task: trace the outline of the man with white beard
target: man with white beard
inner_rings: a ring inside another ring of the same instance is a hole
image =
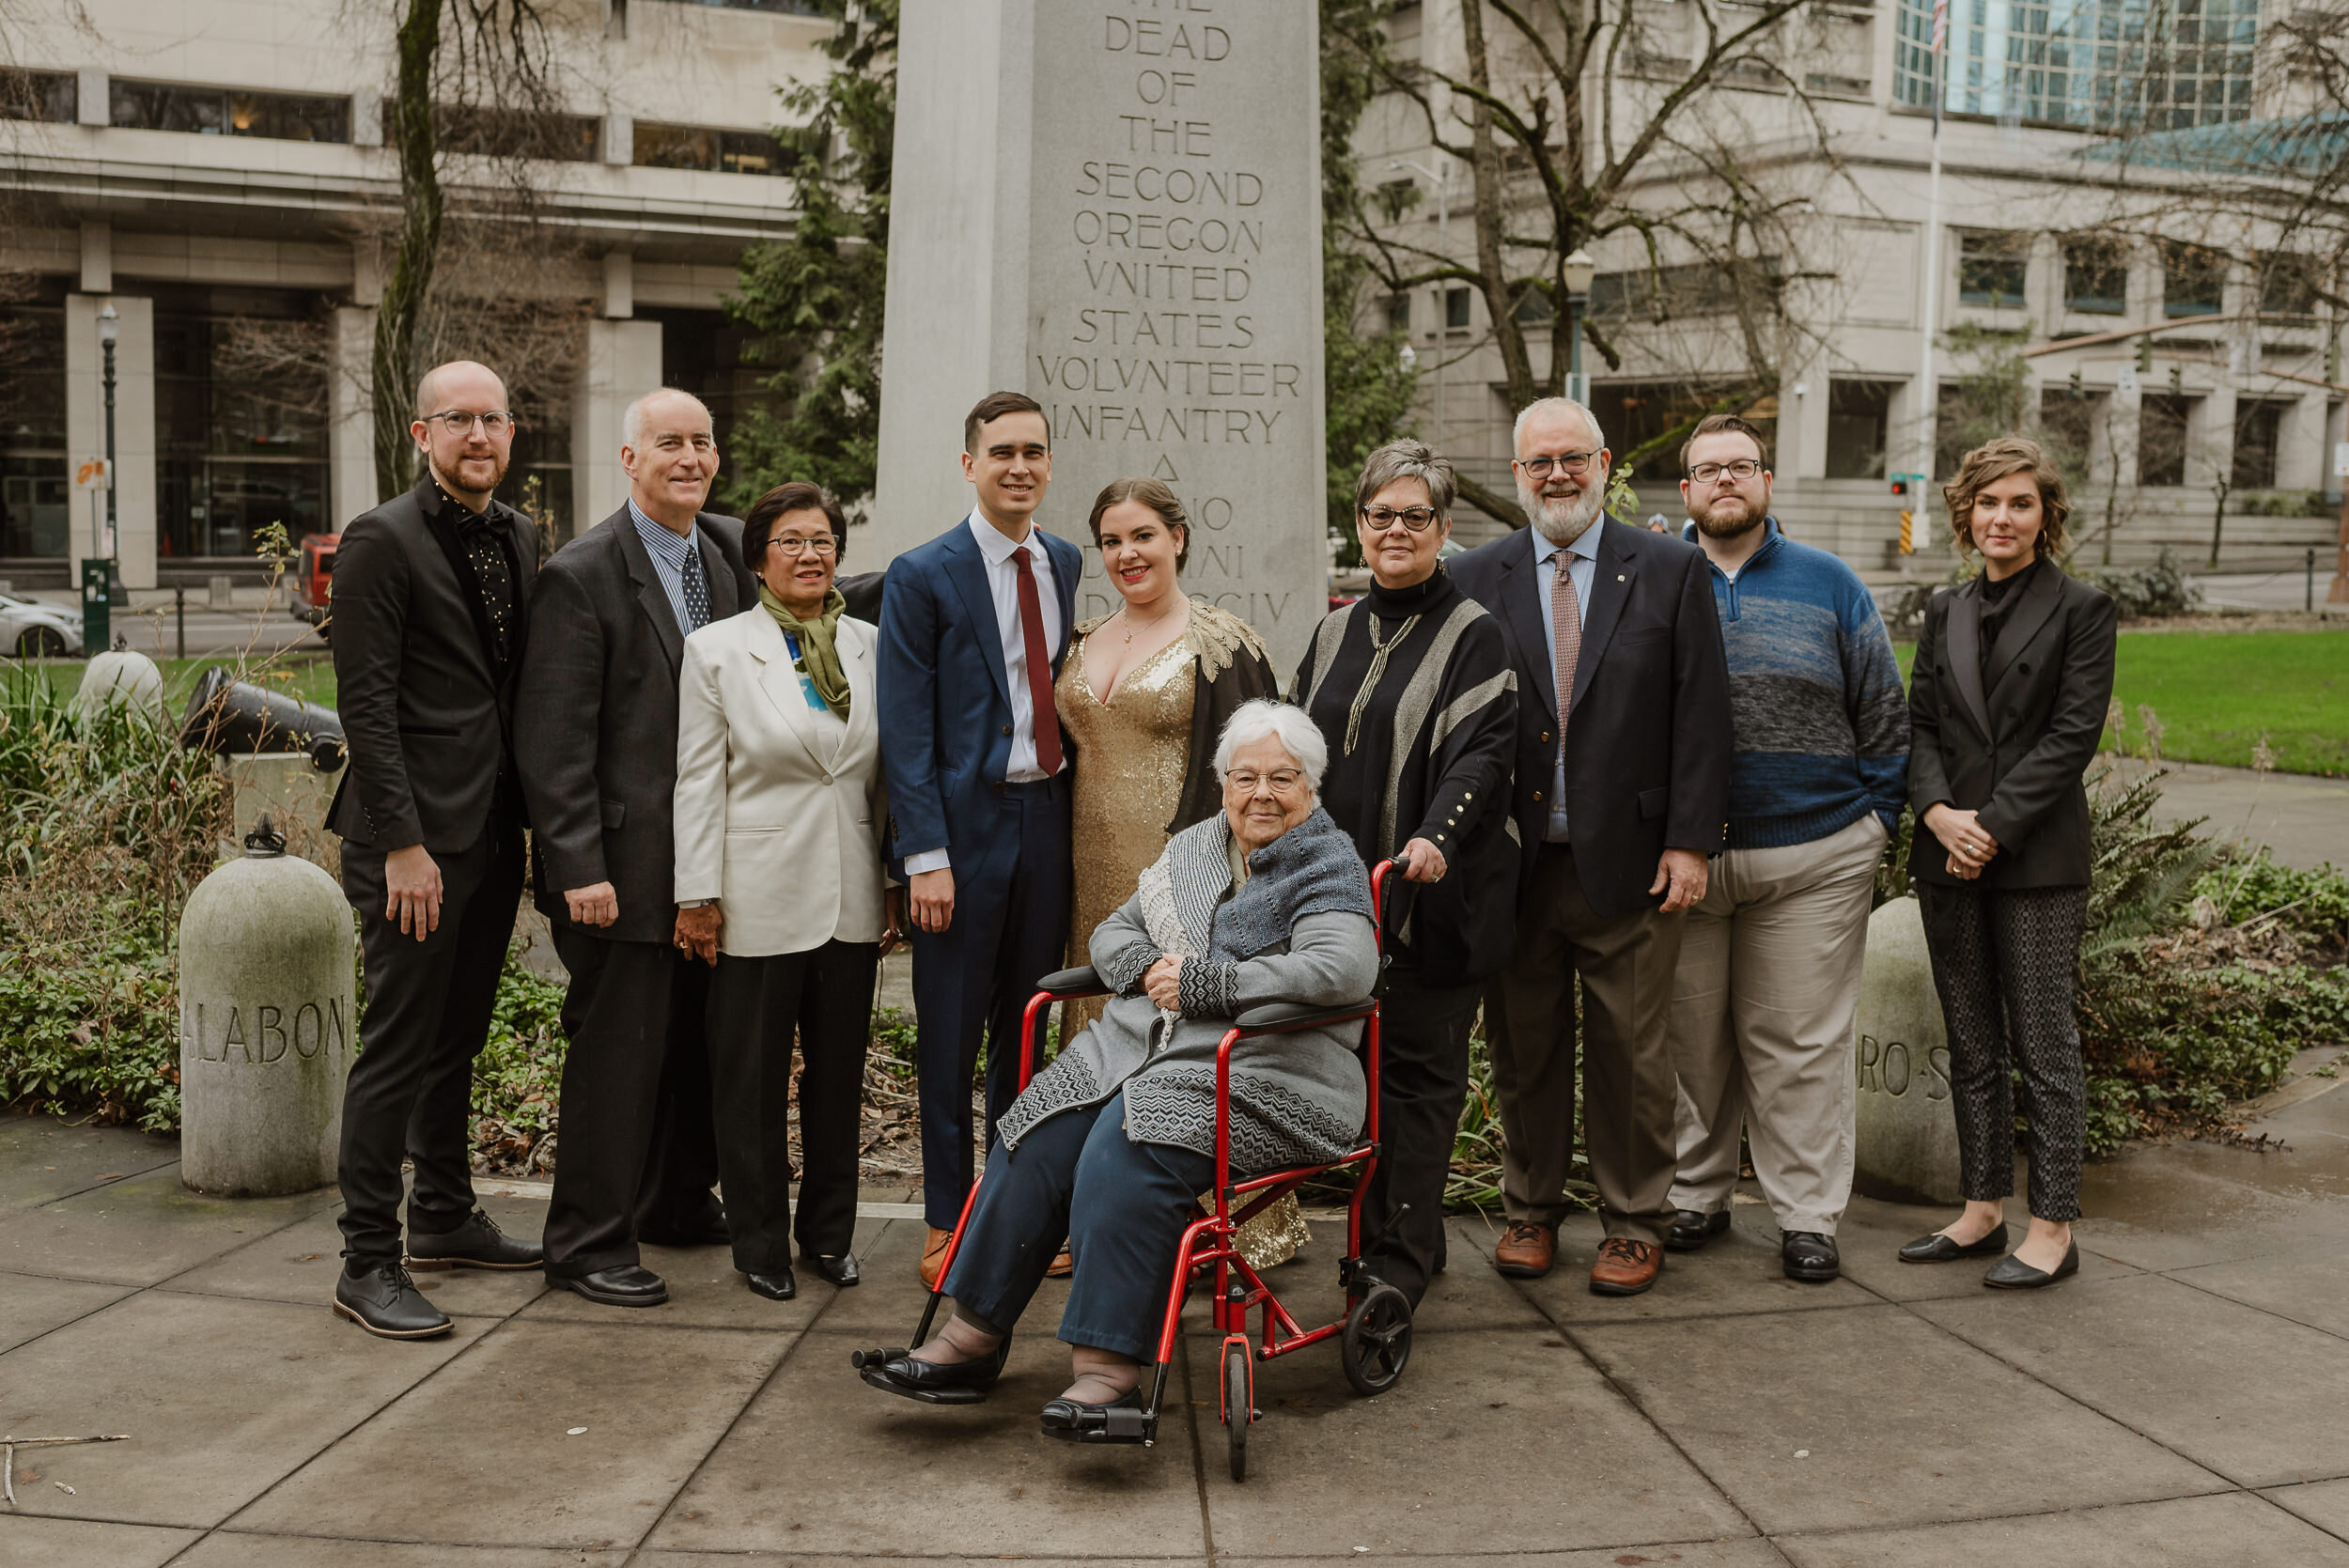
[[[1564,397],[1532,403],[1517,419],[1513,473],[1530,526],[1458,557],[1448,568],[1460,589],[1498,617],[1510,636],[1520,706],[1512,811],[1522,852],[1514,953],[1485,1003],[1504,1142],[1502,1192],[1508,1227],[1495,1252],[1502,1274],[1537,1279],[1552,1267],[1572,1155],[1576,1111],[1575,980],[1581,981],[1585,1147],[1606,1232],[1589,1278],[1595,1294],[1635,1295],[1656,1282],[1673,1208],[1675,1079],[1667,1027],[1684,913],[1705,895],[1710,859],[1724,844],[1733,737],[1723,644],[1704,555],[1694,546],[1604,517],[1611,456],[1591,411]]]

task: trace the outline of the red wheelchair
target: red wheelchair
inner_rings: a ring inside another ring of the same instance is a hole
[[[1245,1480],[1250,1428],[1263,1416],[1254,1402],[1255,1364],[1335,1338],[1346,1381],[1362,1396],[1381,1394],[1399,1381],[1412,1352],[1412,1306],[1401,1291],[1370,1276],[1361,1264],[1361,1206],[1379,1157],[1379,1018],[1377,996],[1338,1009],[1278,1003],[1241,1014],[1220,1042],[1216,1064],[1216,1175],[1212,1213],[1195,1209],[1178,1248],[1147,1401],[1140,1409],[1111,1409],[1106,1427],[1083,1440],[1154,1446],[1187,1293],[1195,1280],[1212,1277],[1212,1312],[1221,1343],[1219,1417],[1227,1429],[1230,1473],[1235,1481]],[[1230,1069],[1232,1050],[1240,1040],[1356,1020],[1365,1021],[1361,1048],[1366,1079],[1366,1121],[1360,1145],[1328,1163],[1280,1170],[1235,1183],[1230,1172]],[[1234,1244],[1237,1228],[1315,1176],[1350,1166],[1357,1168],[1347,1210],[1346,1250],[1337,1267],[1347,1308],[1340,1320],[1310,1328],[1300,1326]],[[1044,1010],[1057,1001],[1109,994],[1089,966],[1046,976],[1023,1013],[1019,1083],[1023,1092],[1033,1075],[1037,1028]],[[977,1193],[974,1181],[911,1343],[927,1342]],[[1385,881],[1395,862],[1382,860],[1371,874],[1374,929],[1378,930]],[[852,1358],[860,1367],[906,1356],[903,1348],[858,1351]],[[1252,1344],[1247,1315],[1261,1307],[1261,1332]]]

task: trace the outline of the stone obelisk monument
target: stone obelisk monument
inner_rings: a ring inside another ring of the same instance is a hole
[[[1023,389],[1048,410],[1055,449],[1043,524],[1087,549],[1077,613],[1081,620],[1117,608],[1085,526],[1094,495],[1117,476],[1154,474],[1170,482],[1193,520],[1186,589],[1249,620],[1268,641],[1285,680],[1326,606],[1317,28],[1314,0],[906,0],[902,12],[878,495],[859,569],[870,569],[966,516],[973,501],[957,465],[963,415],[988,390]]]

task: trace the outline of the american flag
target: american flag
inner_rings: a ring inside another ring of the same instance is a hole
[[[1932,14],[1932,26],[1930,54],[1937,57],[1944,53],[1947,39],[1948,17],[1948,0],[1935,0]]]
[[[1932,105],[1933,134],[1937,137],[1942,112],[1939,60],[1945,54],[1948,31],[1948,0],[1934,0],[1928,70]]]

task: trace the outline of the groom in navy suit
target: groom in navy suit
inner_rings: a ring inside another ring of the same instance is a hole
[[[933,1286],[944,1243],[958,1219],[974,1175],[970,1092],[984,1035],[988,1040],[987,1139],[1015,1094],[1020,1015],[1039,978],[1061,968],[1070,915],[1071,860],[1068,750],[1052,701],[1053,679],[1071,636],[1080,549],[1033,522],[1050,478],[1050,426],[1039,403],[1009,390],[985,396],[966,417],[962,471],[975,489],[975,508],[933,541],[897,557],[888,569],[880,623],[877,695],[894,832],[891,852],[910,890],[927,1239],[920,1273]]]

